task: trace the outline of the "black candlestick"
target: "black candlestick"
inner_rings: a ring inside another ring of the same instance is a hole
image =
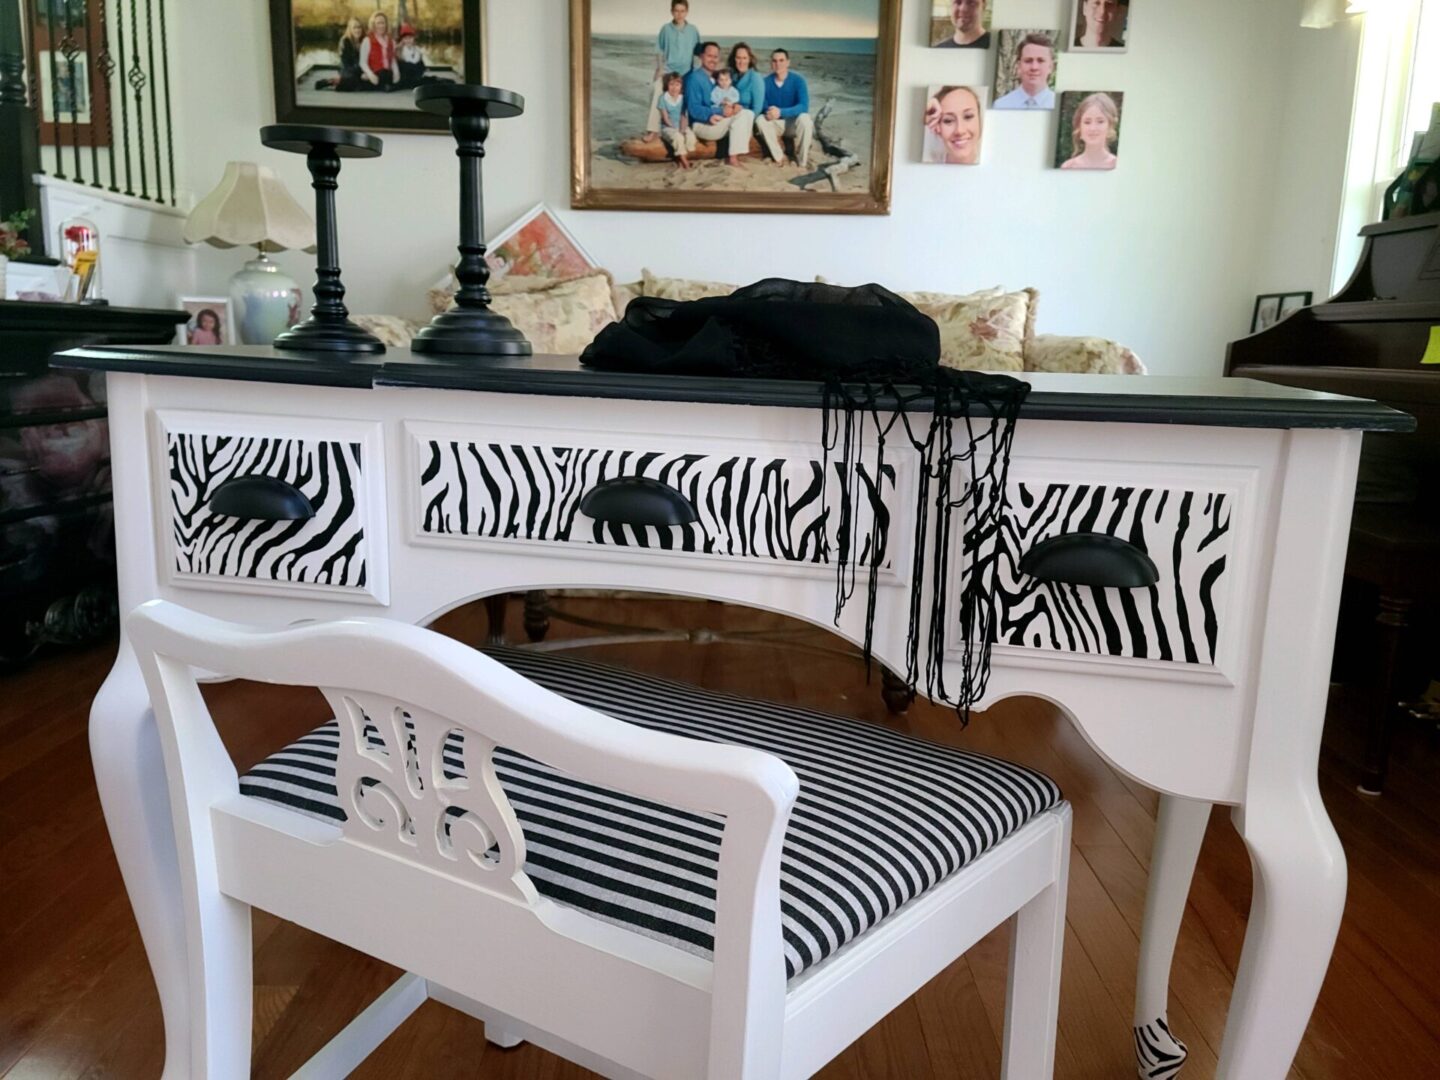
[[[342,158],[369,158],[379,156],[384,143],[373,135],[331,127],[287,124],[262,127],[261,140],[266,147],[288,152],[305,153],[316,196],[317,250],[317,279],[314,288],[315,303],[308,320],[279,335],[273,342],[275,348],[295,350],[364,353],[383,353],[386,349],[380,340],[348,319],[339,261],[335,214],[335,195]]]
[[[490,274],[485,258],[481,184],[481,163],[491,120],[519,116],[524,110],[523,97],[510,91],[471,84],[434,83],[416,88],[415,103],[423,110],[449,116],[450,130],[456,141],[461,168],[459,261],[455,273],[460,286],[455,297],[455,308],[436,316],[411,342],[414,352],[460,355],[528,355],[533,351],[529,341],[503,316],[491,310],[487,284]]]

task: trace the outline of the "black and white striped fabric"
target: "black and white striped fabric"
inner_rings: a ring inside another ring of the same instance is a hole
[[[181,573],[363,588],[366,584],[367,545],[357,499],[361,476],[361,444],[263,436],[207,435],[180,431],[168,434],[169,480],[176,569]],[[315,513],[309,519],[270,521],[213,515],[209,503],[217,488],[229,479],[260,474],[287,482],[307,496]]]
[[[587,543],[824,564],[834,559],[847,480],[842,463],[832,463],[827,492],[824,465],[820,460],[746,457],[705,454],[425,440],[420,443],[422,531],[433,535]],[[645,477],[669,485],[687,498],[699,516],[695,523],[672,528],[603,524],[579,513],[580,502],[588,491],[604,481],[631,476]],[[864,464],[856,467],[855,512],[864,518],[856,535],[868,537],[869,521],[878,521],[879,544],[885,545],[896,482],[895,468],[886,465],[878,485]],[[862,566],[870,560],[868,546],[859,555]],[[878,564],[888,565],[883,547]]]
[[[495,648],[489,655],[553,692],[631,723],[693,738],[761,748],[786,760],[800,777],[800,791],[784,842],[781,876],[784,947],[789,978],[825,958],[1061,801],[1060,789],[1048,777],[1019,765],[905,736],[877,726],[802,709],[717,693],[560,655]],[[495,754],[497,772],[526,837],[526,871],[541,895],[707,958],[712,950],[721,819],[655,804],[587,783],[501,747]],[[345,820],[334,782],[339,729],[333,720],[260,764],[241,779],[240,791],[328,820]],[[447,746],[446,762],[457,767],[461,757]]]

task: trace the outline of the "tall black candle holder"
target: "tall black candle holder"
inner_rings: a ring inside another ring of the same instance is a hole
[[[374,158],[382,153],[383,141],[373,135],[325,126],[281,124],[261,128],[261,142],[271,149],[306,154],[316,199],[317,249],[317,279],[314,288],[315,301],[309,319],[274,338],[273,346],[280,349],[371,354],[385,352],[383,342],[348,319],[338,255],[335,197],[342,158]]]
[[[504,316],[490,310],[487,284],[490,274],[484,255],[481,165],[491,120],[519,116],[525,107],[522,96],[506,90],[470,84],[432,83],[415,90],[416,105],[423,110],[448,116],[460,163],[460,259],[454,274],[460,286],[455,296],[455,307],[435,317],[411,342],[414,352],[455,355],[530,355],[533,349],[528,341]]]

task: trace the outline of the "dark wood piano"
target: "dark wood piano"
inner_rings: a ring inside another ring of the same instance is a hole
[[[1440,212],[1366,226],[1361,261],[1347,285],[1331,300],[1299,311],[1270,328],[1230,344],[1225,373],[1378,400],[1415,416],[1415,432],[1365,436],[1346,575],[1378,590],[1377,633],[1368,636],[1378,652],[1363,791],[1379,793],[1384,784],[1404,638],[1415,606],[1440,600],[1440,363],[1422,364],[1433,328],[1440,327]]]

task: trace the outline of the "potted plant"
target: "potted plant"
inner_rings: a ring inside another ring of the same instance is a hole
[[[7,218],[0,220],[0,300],[6,296],[5,285],[9,260],[30,255],[30,245],[22,234],[35,211],[27,209],[19,211]]]

